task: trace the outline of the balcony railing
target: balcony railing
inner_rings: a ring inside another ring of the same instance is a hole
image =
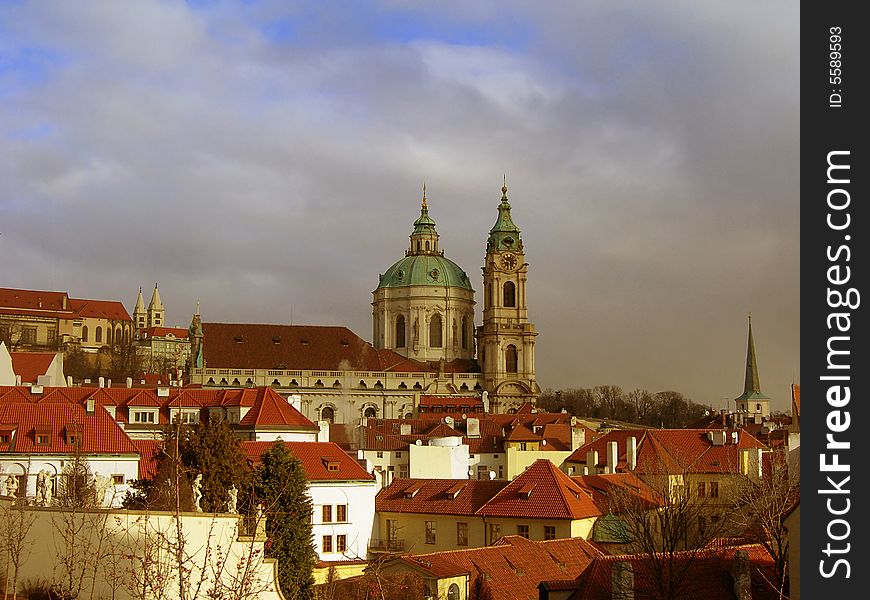
[[[403,552],[405,549],[405,541],[400,539],[381,540],[377,539],[370,539],[368,546],[369,551],[376,552]]]

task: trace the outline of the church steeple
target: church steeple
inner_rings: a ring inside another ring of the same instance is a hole
[[[165,309],[160,297],[157,283],[155,283],[155,287],[147,310],[147,327],[165,326]]]
[[[768,396],[762,393],[761,389],[756,355],[752,330],[751,313],[748,317],[749,326],[744,389],[743,394],[735,400],[743,400],[768,399]]]
[[[426,186],[424,182],[421,206],[421,216],[413,222],[414,228],[410,238],[410,247],[405,255],[442,254],[438,247],[439,236],[435,227],[435,221],[429,216],[426,192]]]
[[[519,228],[513,223],[511,215],[511,206],[508,200],[507,193],[506,177],[501,189],[502,193],[501,201],[498,208],[498,217],[495,224],[490,231],[487,243],[487,252],[510,251],[522,251],[522,242]]]
[[[147,314],[142,293],[142,289],[140,286],[133,313],[133,321],[136,329],[142,329],[146,327]]]

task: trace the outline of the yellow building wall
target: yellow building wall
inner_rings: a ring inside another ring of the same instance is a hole
[[[396,521],[398,530],[395,537],[405,542],[404,551],[413,554],[420,554],[440,551],[482,547],[485,545],[483,519],[477,516],[468,516],[378,512],[379,539],[384,540],[388,538],[387,520]],[[457,525],[460,521],[468,524],[468,546],[457,546]],[[426,521],[434,521],[436,533],[434,544],[426,544]]]

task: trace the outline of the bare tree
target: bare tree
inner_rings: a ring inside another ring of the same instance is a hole
[[[787,593],[787,583],[789,544],[788,532],[783,523],[783,517],[795,504],[799,497],[799,489],[789,476],[786,450],[775,450],[770,455],[770,469],[761,477],[743,477],[736,488],[731,518],[748,542],[762,544],[774,560],[774,573],[776,580],[773,584],[781,594]]]
[[[26,561],[30,553],[31,543],[29,535],[35,519],[33,512],[23,509],[24,500],[20,499],[17,503],[3,501],[0,510],[0,551],[5,556],[4,600],[8,599],[11,591],[13,598],[18,587],[18,580],[21,565]]]
[[[652,591],[656,600],[673,600],[679,598],[688,573],[696,558],[712,540],[726,532],[726,506],[713,499],[707,494],[701,494],[699,484],[705,479],[692,473],[687,464],[668,456],[647,461],[643,466],[642,478],[651,490],[651,497],[621,486],[612,486],[610,494],[611,510],[620,520],[630,551],[641,556],[656,588]]]

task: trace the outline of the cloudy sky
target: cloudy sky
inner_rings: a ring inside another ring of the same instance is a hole
[[[206,321],[343,324],[371,339],[371,294],[381,273],[404,253],[424,181],[446,255],[465,268],[479,293],[486,235],[494,222],[504,173],[530,266],[528,305],[538,331],[538,379],[543,388],[606,385],[676,390],[717,408],[742,392],[748,312],[752,313],[762,386],[778,409],[788,409],[789,384],[799,381],[799,6],[792,1],[522,2],[509,1],[129,2],[5,2],[0,5],[0,286],[68,291],[73,296],[122,300],[131,311],[139,285],[147,296],[158,281],[170,323],[187,324],[198,299]]]

